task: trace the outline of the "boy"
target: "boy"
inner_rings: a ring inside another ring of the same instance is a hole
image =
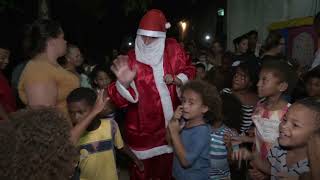
[[[78,142],[80,149],[80,160],[79,164],[80,172],[80,179],[109,180],[114,180],[118,179],[116,168],[115,157],[113,146],[128,155],[135,163],[142,172],[143,170],[143,164],[131,151],[123,142],[117,123],[115,121],[108,119],[100,119],[98,116],[94,117],[84,133],[83,133]],[[72,123],[76,125],[86,118],[95,107],[95,104],[97,97],[94,91],[88,88],[77,88],[68,95],[67,99],[68,109]]]

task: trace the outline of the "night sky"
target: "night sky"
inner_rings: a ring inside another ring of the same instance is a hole
[[[141,9],[137,9],[126,14],[124,0],[51,0],[49,5],[51,10],[50,13],[51,18],[60,22],[64,30],[66,39],[70,42],[80,46],[85,55],[97,63],[102,60],[104,56],[110,53],[112,48],[119,49],[123,42],[127,42],[128,37],[134,38],[140,19],[144,13]],[[225,6],[224,0],[153,0],[148,9],[156,8],[162,10],[165,14],[168,20],[172,25],[171,29],[168,31],[167,36],[179,38],[179,30],[177,24],[181,19],[187,19],[192,22],[192,26],[189,31],[189,38],[199,38],[199,33],[210,32],[215,32],[215,27],[213,19],[216,15],[216,7]],[[37,6],[37,0],[6,0],[14,2],[9,6],[7,5],[5,9],[1,9],[1,1],[0,4],[0,17],[2,26],[0,32],[1,43],[6,44],[13,49],[12,56],[13,64],[19,62],[23,57],[21,45],[25,25],[35,20],[38,15]]]

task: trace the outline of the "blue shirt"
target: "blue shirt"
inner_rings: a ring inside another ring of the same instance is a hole
[[[209,172],[210,162],[209,158],[210,136],[210,127],[207,125],[201,125],[189,128],[184,128],[180,134],[182,142],[186,151],[186,160],[190,166],[186,168],[183,168],[180,163],[176,156],[174,157],[173,166],[173,175],[176,180],[208,180],[209,176]]]

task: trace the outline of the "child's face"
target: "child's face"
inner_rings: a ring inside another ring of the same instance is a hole
[[[71,120],[73,125],[74,125],[78,124],[81,120],[89,114],[92,108],[85,100],[82,100],[78,102],[72,102],[68,104],[68,109]]]
[[[106,72],[100,71],[97,74],[97,76],[95,80],[95,82],[97,85],[99,89],[103,89],[107,87],[106,86],[110,83],[111,79],[110,78],[107,74]]]
[[[239,44],[239,52],[242,53],[246,53],[248,49],[248,39],[246,39],[242,40]]]
[[[183,93],[182,97],[183,115],[183,117],[187,120],[202,119],[205,112],[206,113],[208,111],[208,107],[204,105],[203,104],[201,97],[199,94],[191,90],[187,90]]]
[[[6,69],[5,68],[9,62],[10,53],[11,52],[5,49],[0,48],[0,70]]]
[[[315,112],[300,104],[293,104],[289,109],[287,113],[282,121],[279,126],[279,130],[280,134],[279,139],[278,138],[280,146],[291,147],[300,147],[306,145],[310,137],[316,130],[318,125],[316,124],[316,120],[317,116]]]
[[[201,68],[202,67],[197,67],[196,70],[196,78],[199,79],[204,79],[205,75],[206,74],[205,69]]]
[[[320,96],[320,79],[315,77],[311,78],[309,78],[306,84],[306,88],[308,96],[313,97],[315,97]]]
[[[247,89],[249,86],[251,82],[250,81],[248,76],[242,69],[238,68],[236,71],[236,72],[233,77],[232,82],[232,89],[235,90],[240,90]]]
[[[265,69],[262,69],[259,76],[259,80],[257,85],[258,89],[258,93],[259,97],[266,97],[273,96],[278,94],[282,94],[287,88],[287,83],[283,82],[281,82],[279,78],[275,76],[273,72],[269,70]]]

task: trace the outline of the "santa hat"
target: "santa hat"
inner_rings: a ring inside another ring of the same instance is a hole
[[[166,29],[170,28],[170,23],[167,22],[165,16],[162,12],[162,11],[155,9],[151,9],[153,10],[148,11],[142,18],[139,25],[139,29],[137,31],[137,35],[142,35],[152,37],[166,37]]]

